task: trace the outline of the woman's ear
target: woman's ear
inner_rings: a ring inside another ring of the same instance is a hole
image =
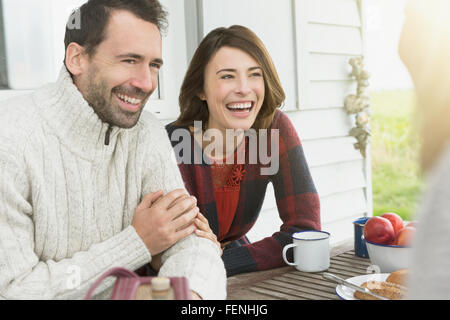
[[[66,51],[65,64],[70,73],[75,76],[80,75],[84,70],[85,51],[83,47],[78,44],[74,42],[73,42],[68,45]]]
[[[208,100],[206,98],[206,95],[203,93],[198,93],[197,96],[198,96],[200,100],[204,101]]]

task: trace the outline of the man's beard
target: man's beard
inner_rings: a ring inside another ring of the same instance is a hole
[[[138,88],[132,87],[117,86],[110,90],[106,84],[107,82],[100,79],[96,79],[95,75],[98,74],[98,69],[94,67],[88,76],[88,80],[85,98],[90,105],[101,120],[111,125],[123,128],[131,128],[135,126],[140,117],[144,106],[151,94],[143,91]],[[133,112],[122,110],[114,100],[113,93],[116,94],[120,93],[142,99],[140,110]]]

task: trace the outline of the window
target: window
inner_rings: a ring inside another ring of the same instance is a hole
[[[4,48],[4,60],[3,65],[6,65],[6,84],[8,88],[18,90],[35,88],[55,78],[54,63],[55,57],[53,31],[53,25],[51,1],[2,0],[2,21]]]
[[[39,1],[19,0],[0,0],[0,75],[0,87],[16,90],[33,89],[49,82],[55,81],[63,62],[64,56],[64,41],[65,25],[73,9],[83,4],[87,0],[43,0]]]
[[[2,0],[0,0],[0,89],[4,89],[7,88],[7,75],[6,62],[5,43],[4,38],[3,17],[3,12],[2,7],[3,5]]]

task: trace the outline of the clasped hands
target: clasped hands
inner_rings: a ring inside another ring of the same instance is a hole
[[[136,231],[147,247],[152,257],[152,268],[159,270],[161,254],[177,242],[187,236],[195,232],[196,235],[210,240],[217,244],[222,254],[222,247],[215,234],[211,229],[207,220],[200,212],[198,207],[196,198],[188,195],[184,189],[176,189],[164,195],[161,190],[154,193],[150,193],[146,194],[135,210],[131,225],[135,228]],[[198,298],[194,293],[193,297]]]

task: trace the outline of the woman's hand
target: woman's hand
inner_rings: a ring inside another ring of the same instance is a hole
[[[158,273],[162,265],[161,259],[162,255],[162,253],[160,253],[154,256],[153,256],[151,261],[150,264],[154,272]]]
[[[196,235],[210,240],[214,242],[218,246],[220,250],[220,254],[222,255],[223,251],[221,244],[217,239],[217,237],[211,229],[209,225],[208,220],[199,212],[196,217],[194,221],[194,222],[198,229],[195,230]]]
[[[192,300],[203,300],[197,293],[191,290],[190,289],[191,299]]]

